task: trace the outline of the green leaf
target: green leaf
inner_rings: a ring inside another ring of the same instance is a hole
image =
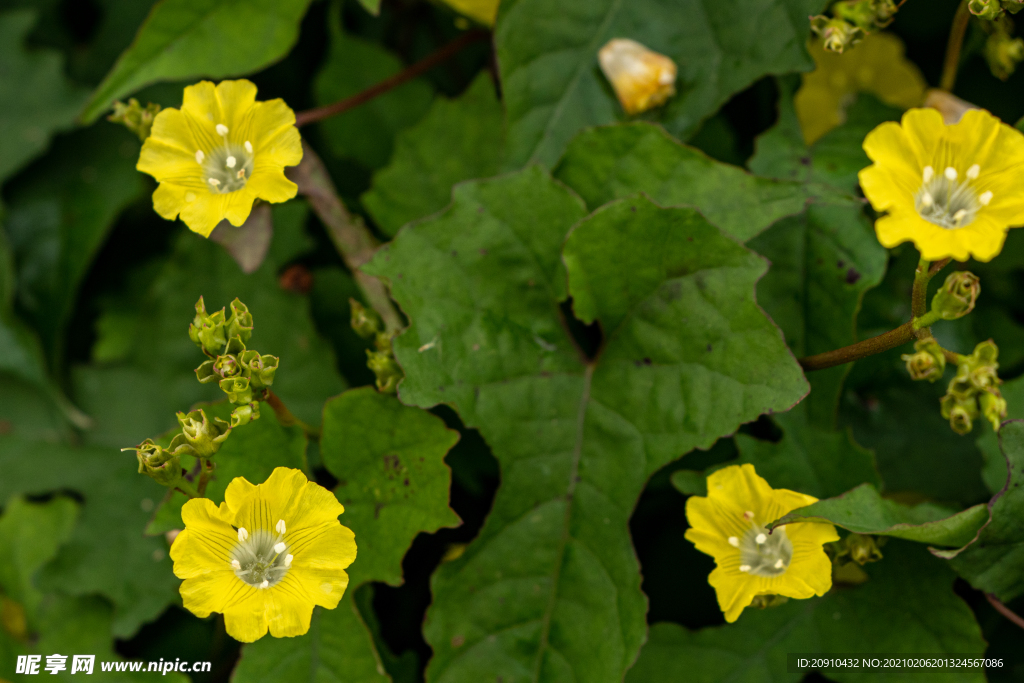
[[[753,176],[740,168],[713,160],[699,150],[679,143],[659,127],[648,123],[634,123],[625,125],[607,126],[584,131],[573,139],[554,172],[556,177],[581,195],[591,210],[610,201],[643,192],[662,206],[690,205],[699,209],[707,219],[729,234],[745,242],[779,219],[803,211],[808,196],[800,184]]]
[[[150,186],[135,167],[139,149],[137,139],[126,130],[107,124],[84,130],[62,138],[53,151],[8,185],[11,197],[5,222],[18,267],[18,300],[40,335],[48,355],[59,368],[65,330],[77,298],[78,288],[93,260],[123,209],[140,198]]]
[[[504,128],[502,108],[497,99],[490,76],[485,72],[478,76],[462,96],[454,100],[438,97],[423,120],[398,134],[395,139],[395,150],[389,165],[375,173],[370,190],[362,195],[362,201],[382,232],[392,237],[402,225],[441,210],[450,203],[452,186],[461,181],[495,175],[499,171],[504,150]]]
[[[137,463],[132,453],[120,453],[113,449],[79,448],[0,437],[0,502],[16,494],[40,494],[65,489],[77,491],[85,498],[80,519],[67,543],[62,546],[55,559],[41,569],[38,586],[45,591],[58,591],[81,596],[99,593],[114,602],[112,632],[117,637],[130,637],[144,623],[155,618],[170,604],[178,601],[177,589],[179,582],[173,575],[164,538],[147,538],[143,533],[146,521],[165,490],[151,480],[137,473]]]
[[[324,120],[319,125],[330,150],[339,158],[350,158],[370,169],[383,167],[391,156],[396,133],[420,120],[429,108],[433,92],[426,80],[418,79],[401,85],[354,109]],[[350,97],[400,72],[404,66],[401,61],[378,43],[344,33],[336,9],[330,12],[331,47],[323,66],[312,84],[317,105],[327,105]]]
[[[972,542],[979,530],[989,519],[988,507],[981,503],[959,513],[942,506],[926,502],[911,506],[883,499],[874,485],[865,483],[844,494],[795,510],[770,524],[769,528],[798,521],[828,522],[857,533],[890,536],[939,546],[960,547]]]
[[[264,402],[261,406],[261,419],[233,430],[215,457],[216,468],[207,486],[206,496],[219,505],[223,500],[227,486],[237,477],[243,477],[251,483],[259,484],[265,481],[277,466],[304,470],[309,474],[306,459],[307,438],[299,426],[284,427],[278,421],[273,411]],[[162,502],[146,529],[146,534],[155,535],[171,530],[184,528],[180,512],[187,499],[181,492],[175,492]],[[217,404],[201,406],[209,419],[219,418],[227,421],[234,406],[225,402]],[[188,472],[194,471],[195,459],[185,455],[181,460],[183,468]],[[168,446],[173,435],[166,435],[158,442]]]
[[[359,0],[360,4],[366,9],[366,11],[375,16],[379,15],[380,11],[381,0]]]
[[[36,22],[36,11],[19,10],[0,13],[0,62],[3,66],[3,77],[0,81],[0,183],[27,162],[45,149],[53,133],[70,128],[86,93],[65,78],[63,57],[54,50],[25,50],[25,37]]]
[[[1024,476],[1024,421],[1013,420],[1004,423],[1000,431],[1000,444],[1008,465],[1009,475],[1003,490],[995,496],[989,506],[991,513],[991,522],[981,529],[977,540],[951,560],[952,567],[974,587],[987,593],[992,593],[1005,603],[1024,593],[1024,530],[1020,523],[1024,501],[1024,490],[1020,487]]]
[[[577,225],[565,245],[565,261],[578,318],[600,321],[605,342],[595,362],[581,357],[563,326],[558,304],[567,295],[559,250],[571,226],[585,216],[581,201],[536,166],[515,175],[456,186],[454,205],[439,217],[404,228],[367,268],[390,279],[393,294],[413,322],[393,345],[407,376],[399,388],[403,401],[424,407],[443,402],[455,408],[467,426],[479,429],[502,466],[502,484],[481,534],[458,559],[442,565],[433,578],[434,599],[424,630],[435,655],[428,669],[428,681],[480,681],[517,671],[536,680],[620,681],[644,638],[646,601],[639,589],[639,568],[627,533],[629,516],[649,474],[695,447],[706,447],[764,411],[787,409],[807,391],[802,375],[776,329],[752,301],[753,286],[765,263],[689,209],[662,209],[642,197],[612,204]]]
[[[197,80],[201,77],[217,79],[248,74],[259,70],[282,58],[296,42],[300,23],[311,0],[162,0],[155,5],[133,41],[91,96],[80,116],[85,123],[90,123],[106,112],[114,101],[157,81]]]
[[[985,460],[982,476],[988,489],[994,494],[999,493],[1005,487],[1007,475],[1007,460],[1001,450],[998,434],[987,427],[987,422],[977,426],[983,429],[977,440],[977,444],[983,455]],[[999,389],[1007,402],[1007,414],[1006,419],[1015,420],[1024,419],[1024,377],[1019,377],[1003,384]]]
[[[840,348],[858,341],[856,322],[865,292],[877,286],[883,278],[888,258],[886,251],[879,243],[859,201],[837,198],[812,202],[802,214],[780,220],[748,243],[750,247],[770,260],[773,266],[757,286],[757,301],[782,329],[788,345],[799,358]],[[811,420],[829,429],[833,426],[844,379],[850,368],[846,365],[815,372],[807,408]]]
[[[278,282],[275,242],[293,243],[287,232],[301,230],[300,224],[282,221],[277,224],[268,257],[256,272],[246,276],[226,251],[217,244],[184,230],[176,239],[171,256],[161,264],[139,266],[130,276],[130,284],[121,295],[106,302],[98,325],[101,335],[96,348],[105,351],[104,364],[74,368],[76,395],[97,426],[85,436],[92,443],[121,447],[133,445],[176,426],[175,411],[184,411],[197,402],[221,400],[225,395],[214,385],[199,385],[193,370],[206,358],[186,334],[198,298],[203,295],[208,310],[217,310],[237,297],[247,304],[254,317],[255,329],[248,346],[281,358],[273,389],[292,412],[307,424],[319,424],[323,401],[345,389],[329,345],[318,335],[309,312],[309,301],[298,294],[283,290]]]
[[[614,122],[625,117],[597,63],[598,50],[611,38],[629,37],[673,59],[681,70],[676,85],[678,94],[648,116],[661,121],[672,134],[683,139],[697,130],[700,124],[732,96],[766,74],[813,69],[813,63],[803,47],[810,34],[807,15],[819,13],[826,3],[820,0],[737,0],[709,3],[698,0],[683,0],[667,3],[650,0],[570,0],[556,4],[546,0],[504,0],[494,38],[509,122],[509,165],[514,168],[536,161],[548,166],[554,165],[572,136],[587,126]]]
[[[353,600],[354,591],[351,585],[339,605],[334,610],[314,609],[309,632],[303,636],[291,638],[278,638],[266,637],[243,648],[241,659],[232,676],[234,683],[278,683],[282,681],[330,681],[340,683],[390,683],[391,679],[386,675],[372,637]]]
[[[378,392],[372,386],[347,391],[325,405],[321,453],[324,466],[340,481],[335,492],[345,508],[344,523],[355,532],[360,549],[359,559],[350,569],[350,587],[357,587],[367,581],[380,581],[399,586],[402,580],[401,559],[417,534],[459,525],[460,519],[448,506],[451,473],[443,458],[459,439],[458,433],[447,428],[441,419],[420,409],[405,406],[392,396]]]
[[[0,373],[15,377],[33,387],[50,392],[50,384],[47,373],[45,359],[39,340],[28,327],[18,317],[13,310],[13,300],[15,293],[15,276],[13,256],[5,231],[0,228]],[[10,406],[4,405],[3,410],[9,410]]]
[[[34,585],[34,576],[38,569],[53,558],[62,544],[67,541],[75,524],[79,508],[70,498],[58,497],[44,503],[31,503],[20,497],[16,497],[7,502],[0,523],[0,555],[8,559],[0,565],[0,590],[6,597],[19,603],[25,608],[31,624],[35,621],[43,595]]]
[[[626,683],[716,683],[728,681],[764,682],[801,679],[803,675],[785,675],[788,652],[844,656],[848,653],[888,653],[914,656],[924,653],[981,655],[987,647],[970,608],[952,590],[954,575],[923,548],[896,541],[885,545],[885,560],[863,567],[871,579],[858,587],[835,588],[823,597],[790,601],[782,606],[761,610],[747,609],[736,624],[691,631],[672,623],[655,624],[639,659],[626,678]],[[832,668],[822,673],[838,683],[912,681],[919,677],[904,670]],[[984,683],[984,671],[977,669],[929,673],[928,679],[951,683]]]

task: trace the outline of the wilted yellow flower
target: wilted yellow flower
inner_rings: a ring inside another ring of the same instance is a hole
[[[903,108],[920,106],[925,98],[926,83],[918,68],[904,57],[904,47],[899,38],[891,34],[878,32],[868,35],[855,49],[840,53],[826,51],[820,42],[815,42],[808,47],[816,63],[815,71],[803,75],[802,85],[794,100],[795,109],[807,144],[811,144],[846,120],[846,109],[855,99],[858,93],[870,93],[886,104]]]
[[[675,82],[677,74],[677,67],[673,60],[648,48],[634,40],[617,38],[604,45],[599,52],[599,62],[603,72],[612,85],[620,102],[628,115],[637,114],[662,104],[675,93]]]
[[[814,497],[784,489],[772,489],[750,464],[725,467],[707,477],[708,497],[690,497],[686,505],[686,516],[691,527],[684,535],[702,552],[714,557],[717,567],[709,577],[709,583],[715,588],[720,606],[728,622],[735,622],[742,611],[760,595],[778,595],[794,598],[807,598],[824,595],[832,586],[832,565],[822,546],[839,538],[833,525],[825,523],[795,523],[776,528],[770,534],[763,526],[793,510],[817,502]]]
[[[254,200],[258,198],[271,202],[283,202],[297,195],[297,186],[285,177],[283,167],[297,165],[302,159],[302,149],[293,111],[280,99],[256,103],[256,86],[247,79],[214,84],[206,81],[185,88],[182,109],[165,108],[156,116],[151,133],[143,145],[137,169],[151,175],[160,183],[153,196],[154,210],[164,218],[172,221],[179,215],[190,229],[207,237],[222,219],[240,227],[249,216]]]
[[[500,2],[500,0],[441,0],[446,4],[459,13],[480,23],[487,26],[494,26]]]
[[[968,110],[958,124],[946,125],[941,114],[933,109],[912,109],[905,113],[900,123],[886,121],[875,129],[864,139],[864,149],[874,164],[859,173],[860,185],[876,211],[888,213],[874,224],[882,246],[890,247],[912,240],[925,260],[933,261],[950,257],[964,262],[971,256],[981,261],[989,261],[1000,252],[1008,228],[1024,224],[1024,186],[1021,182],[1021,169],[1024,165],[1024,135],[983,110]]]
[[[300,470],[278,467],[263,484],[254,485],[239,476],[230,483],[219,508],[206,498],[189,499],[181,510],[186,529],[179,534],[170,549],[175,575],[185,580],[180,589],[185,607],[201,618],[213,612],[223,612],[227,633],[241,642],[253,642],[269,632],[275,637],[297,636],[308,632],[314,605],[332,609],[337,606],[348,584],[346,569],[357,556],[353,533],[336,520],[343,508],[332,492],[308,480]]]

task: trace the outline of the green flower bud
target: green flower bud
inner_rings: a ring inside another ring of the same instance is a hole
[[[359,302],[350,297],[349,301],[351,309],[351,327],[359,336],[365,339],[373,336],[379,333],[383,330],[382,322],[376,312],[367,309]]]
[[[203,384],[220,381],[222,377],[214,371],[215,360],[207,360],[202,363],[195,371],[198,381]]]
[[[279,362],[278,358],[269,354],[261,355],[256,350],[250,350],[242,353],[239,358],[243,374],[250,378],[250,384],[253,390],[262,390],[268,388],[272,385]]]
[[[996,78],[1005,81],[1014,73],[1018,64],[1024,60],[1024,41],[1020,38],[1014,38],[1002,31],[997,31],[989,36],[984,46],[984,55],[991,72]]]
[[[241,342],[248,342],[251,336],[254,324],[253,318],[246,305],[237,298],[231,302],[230,306],[232,313],[227,322],[227,335],[228,339],[238,336]]]
[[[917,340],[915,344],[915,354],[903,354],[901,358],[906,362],[908,372],[913,380],[927,380],[933,383],[942,377],[945,369],[946,359],[941,347],[933,337]]]
[[[967,398],[958,397],[952,394],[948,394],[941,399],[940,405],[942,416],[950,421],[951,428],[958,434],[965,435],[973,429],[973,420],[978,417],[977,401],[973,397]]]
[[[997,387],[1001,382],[997,376],[998,362],[998,348],[991,339],[977,344],[974,351],[958,369],[958,374],[962,371],[972,387],[976,390],[984,390],[990,387]]]
[[[993,20],[999,17],[1004,12],[999,0],[969,0],[968,4],[968,8],[971,13],[983,19]]]
[[[253,394],[250,385],[250,379],[246,377],[234,377],[221,380],[218,385],[227,395],[230,402],[237,405],[247,404],[253,401]]]
[[[865,31],[870,31],[875,28],[876,12],[873,0],[844,0],[835,4],[832,9],[833,15],[838,19],[844,20]]]
[[[970,272],[964,271],[958,271],[949,275],[944,283],[932,299],[932,311],[938,313],[941,318],[947,320],[959,319],[973,310],[980,291],[980,280]]]
[[[179,484],[183,477],[182,467],[178,456],[156,444],[151,439],[147,439],[135,448],[127,448],[121,450],[136,450],[139,467],[138,472],[147,475],[162,485],[173,488]]]
[[[866,35],[864,30],[840,18],[831,19],[823,15],[811,17],[811,28],[814,33],[822,36],[824,41],[823,45],[826,50],[839,53],[854,46],[862,40]]]
[[[999,351],[998,347],[991,338],[976,345],[971,357],[977,364],[986,365],[998,368],[997,362]]]
[[[231,428],[242,426],[256,420],[260,417],[259,403],[254,401],[248,404],[235,408],[231,414]]]
[[[233,354],[219,356],[214,360],[213,371],[222,378],[230,378],[243,372],[238,360]]]
[[[994,430],[998,432],[1002,421],[1007,416],[1007,403],[997,388],[991,387],[980,394],[978,400],[982,415],[989,420],[992,425]]]
[[[223,309],[212,314],[207,314],[203,298],[201,296],[195,307],[196,315],[189,328],[189,337],[195,343],[210,357],[215,357],[221,353],[227,341],[227,337],[225,333],[225,314]]]
[[[135,98],[130,98],[127,105],[119,101],[113,103],[113,112],[107,117],[108,121],[122,124],[137,135],[142,142],[149,137],[155,117],[162,107],[158,104],[148,103],[144,109]]]
[[[181,425],[183,438],[194,450],[197,456],[203,458],[210,458],[219,450],[221,445],[229,437],[231,428],[227,422],[217,419],[210,422],[202,409],[187,413],[177,412],[178,421]]]
[[[874,4],[875,14],[875,26],[878,28],[885,28],[891,24],[900,6],[893,0],[875,0]]]
[[[874,537],[863,534],[851,533],[845,540],[846,549],[849,559],[862,566],[867,563],[882,560],[883,556]]]
[[[1023,9],[1024,9],[1024,0],[1001,0],[1001,4],[1004,9],[1012,14],[1015,14]]]
[[[383,351],[376,352],[367,350],[368,361],[367,365],[376,376],[376,386],[381,393],[396,394],[398,382],[405,376],[391,353]]]

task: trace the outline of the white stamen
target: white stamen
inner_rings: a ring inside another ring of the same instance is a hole
[[[286,534],[286,525],[284,519],[279,520],[276,526],[276,529],[279,534]]]
[[[924,167],[923,172],[923,182],[926,183],[930,182],[934,176],[934,171],[933,167],[929,165]]]
[[[250,141],[246,140],[244,143],[244,147],[247,153],[252,154],[253,152],[253,147]]]
[[[202,150],[197,150],[195,153],[195,158],[197,163],[202,164],[204,160],[205,156],[205,155]]]
[[[954,213],[953,218],[954,222],[959,223],[967,216],[967,210],[961,209]]]
[[[983,206],[987,206],[991,201],[993,197],[993,193],[990,191],[986,191],[979,196],[979,201]]]
[[[290,567],[291,564],[293,559],[293,555],[289,554],[285,557],[284,563],[285,567]]]
[[[973,164],[968,170],[966,174],[969,179],[975,179],[979,176],[980,172],[980,166],[977,164]]]
[[[233,156],[228,156],[226,160],[226,167],[229,168],[234,168],[236,165],[236,158]]]
[[[739,571],[744,572],[748,572],[752,569],[750,565],[740,565],[739,567]]]
[[[766,535],[762,533],[763,534],[758,534],[755,538],[755,540],[757,544],[763,544],[767,541],[767,537]]]
[[[239,541],[241,542],[245,542],[249,535],[247,531],[244,527],[239,527],[237,532]]]
[[[781,569],[784,565],[784,563],[782,559],[778,559],[774,565],[775,569]]]
[[[753,519],[754,515],[754,513],[753,512],[748,510],[743,513],[744,518],[749,521]]]
[[[265,589],[269,587],[269,580],[265,579],[259,586],[261,589]]]
[[[285,543],[281,542],[278,543],[274,545],[274,551],[278,554],[283,553],[286,548],[287,547]]]
[[[921,197],[921,204],[923,208],[929,208],[934,204],[934,200],[930,193],[924,192]]]
[[[209,178],[208,181],[209,184],[214,187],[219,187],[220,183],[220,181],[214,178]]]
[[[221,124],[216,124],[216,130],[219,135],[224,136],[228,135],[229,129],[225,125]]]
[[[958,176],[956,169],[952,167],[947,167],[944,172],[945,177],[949,180],[956,180]]]
[[[730,536],[728,539],[728,543],[732,546],[734,547],[738,547],[739,545],[739,541],[738,537],[734,536]]]
[[[240,563],[237,559],[233,559],[231,562],[231,566],[236,570],[240,570]]]

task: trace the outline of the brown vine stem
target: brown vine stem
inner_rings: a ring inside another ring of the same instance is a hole
[[[210,476],[215,466],[212,462],[201,460],[201,471],[197,487],[198,497],[205,497],[205,493]]]
[[[272,390],[267,389],[263,397],[266,402],[274,411],[279,423],[283,426],[299,426],[310,438],[319,439],[320,435],[318,431],[295,416]]]
[[[989,603],[1001,614],[1010,621],[1019,627],[1024,628],[1024,619],[1011,610],[991,593],[985,593],[986,597]]]
[[[360,268],[372,258],[379,244],[359,217],[352,216],[339,197],[322,161],[313,149],[304,140],[303,145],[303,158],[300,165],[286,169],[287,176],[298,185],[299,192],[307,197],[312,207],[324,224],[333,243],[364,295],[367,303],[380,315],[388,332],[393,333],[400,331],[404,326],[402,319],[392,302],[384,284],[379,279],[361,272]]]
[[[916,338],[916,334],[913,321],[909,321],[899,327],[877,336],[852,345],[831,351],[802,358],[798,361],[805,371],[821,370],[851,362],[873,355],[887,351],[912,341]]]
[[[491,33],[478,29],[474,29],[463,34],[434,52],[395,75],[349,98],[328,105],[297,113],[295,125],[299,127],[339,114],[359,106],[424,73],[453,57],[469,45],[489,39]]]
[[[940,84],[940,88],[945,91],[952,92],[956,79],[959,66],[961,52],[967,27],[971,16],[968,7],[968,0],[962,0],[954,17],[949,37]]]

